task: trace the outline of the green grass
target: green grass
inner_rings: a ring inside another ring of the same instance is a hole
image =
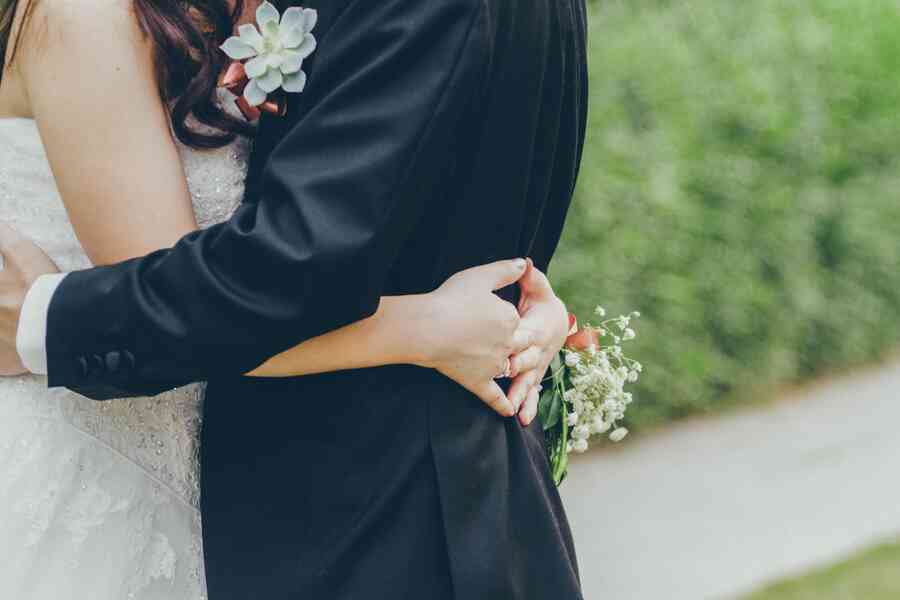
[[[743,600],[895,600],[900,597],[900,544],[889,544],[867,551],[843,563],[813,572],[807,575],[777,583],[748,596]]]
[[[630,353],[647,367],[629,418],[638,427],[726,406],[777,384],[806,379],[821,371],[875,360],[898,345],[900,330],[900,6],[893,0],[756,0],[747,3],[716,0],[602,0],[591,4],[590,31],[591,92],[588,142],[574,208],[551,275],[562,296],[583,316],[599,301],[616,311],[638,309],[644,313]]]

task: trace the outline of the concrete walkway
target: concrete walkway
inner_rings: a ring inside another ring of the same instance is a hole
[[[688,422],[642,439],[629,439],[619,447],[587,454],[576,461],[562,490],[576,539],[587,600],[708,600],[733,597],[770,580],[840,558],[854,550],[900,533],[900,366],[900,362],[815,386],[767,407],[725,417]]]

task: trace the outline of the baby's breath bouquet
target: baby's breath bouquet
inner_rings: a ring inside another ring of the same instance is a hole
[[[627,384],[636,382],[642,370],[641,363],[626,357],[621,346],[637,336],[630,324],[641,315],[636,312],[606,320],[606,311],[598,306],[594,312],[601,320],[598,325],[586,324],[580,328],[575,317],[570,315],[570,335],[564,348],[553,362],[548,382],[540,399],[539,414],[545,433],[548,454],[554,479],[558,486],[566,477],[569,453],[586,451],[592,436],[607,435],[614,442],[622,441],[629,431],[619,425],[633,396],[624,389]]]

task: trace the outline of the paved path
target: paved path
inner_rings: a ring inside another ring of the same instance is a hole
[[[900,534],[900,363],[896,363],[798,392],[775,405],[725,417],[685,423],[643,439],[630,439],[617,448],[587,454],[575,463],[562,490],[576,538],[587,600],[705,600],[728,598],[777,577],[837,559],[858,548]]]

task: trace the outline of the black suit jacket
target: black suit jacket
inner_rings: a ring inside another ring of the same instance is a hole
[[[204,541],[211,600],[247,598],[578,598],[580,594],[571,535],[546,463],[540,426],[524,428],[496,416],[460,387],[435,372],[411,367],[390,367],[286,380],[251,380],[238,376],[298,342],[373,314],[382,295],[427,292],[459,269],[499,259],[530,255],[545,270],[557,244],[573,191],[584,135],[586,102],[585,11],[583,0],[309,0],[307,6],[319,10],[318,49],[305,66],[310,79],[304,94],[291,96],[287,118],[263,118],[251,163],[246,200],[229,222],[186,237],[175,248],[125,263],[69,274],[50,305],[47,342],[50,383],[99,399],[150,395],[188,382],[209,379],[202,444]]]

